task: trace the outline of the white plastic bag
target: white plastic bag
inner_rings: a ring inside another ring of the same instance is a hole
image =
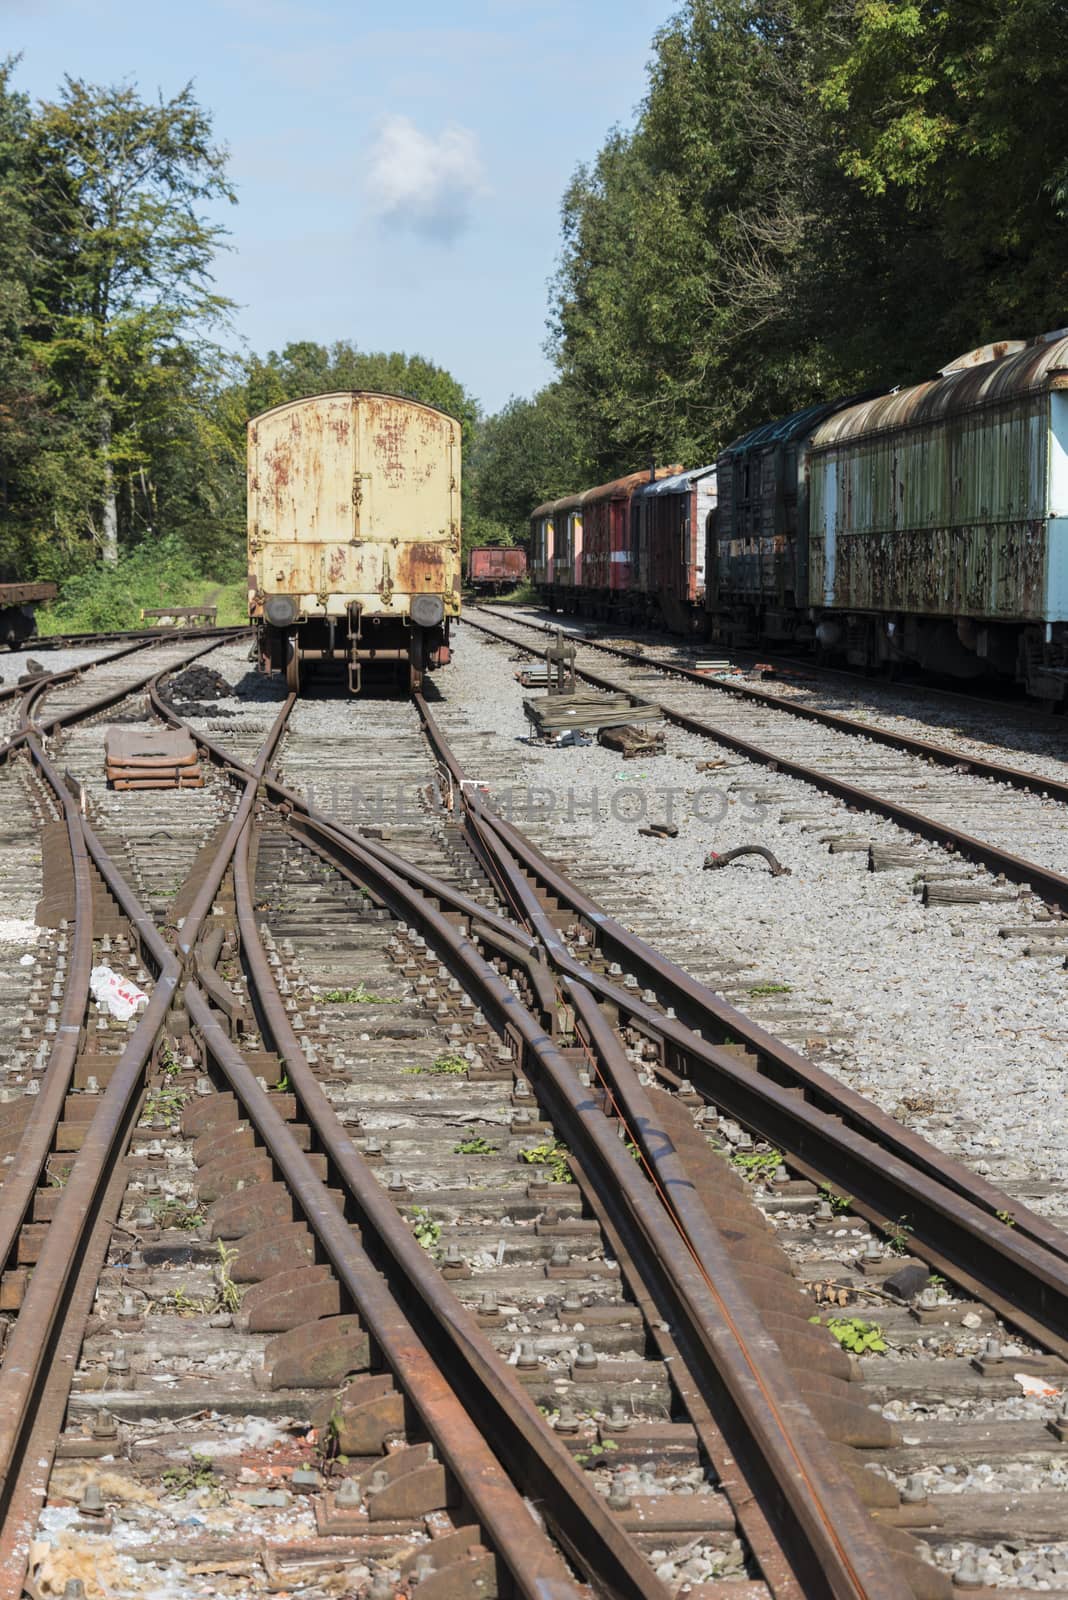
[[[93,967],[90,978],[90,990],[98,1005],[120,1021],[127,1021],[148,1004],[149,996],[135,984],[106,966]]]

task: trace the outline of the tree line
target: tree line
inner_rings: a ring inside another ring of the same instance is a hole
[[[645,97],[630,128],[611,130],[595,161],[579,167],[563,198],[560,259],[551,294],[549,345],[558,377],[536,397],[514,400],[485,425],[480,442],[480,510],[515,529],[535,502],[656,461],[700,465],[752,426],[824,398],[923,380],[956,355],[991,340],[1035,334],[1068,324],[1068,132],[1060,112],[1068,85],[1068,7],[1063,0],[688,0],[655,37]]]

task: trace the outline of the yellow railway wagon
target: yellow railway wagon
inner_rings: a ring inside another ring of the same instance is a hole
[[[288,688],[299,693],[307,673],[345,678],[352,693],[359,692],[366,670],[378,668],[420,690],[425,672],[449,661],[449,623],[460,614],[460,533],[461,430],[459,422],[434,408],[396,396],[360,392],[315,395],[278,406],[251,420],[248,426],[248,522],[249,612],[256,629],[261,670],[285,673]]]

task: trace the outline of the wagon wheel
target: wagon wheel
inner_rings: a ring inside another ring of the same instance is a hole
[[[300,694],[302,687],[302,667],[299,646],[297,636],[289,636],[286,641],[286,686],[290,693]]]

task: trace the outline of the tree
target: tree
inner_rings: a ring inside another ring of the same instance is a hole
[[[992,338],[1039,332],[1064,323],[1068,275],[1068,138],[1061,110],[1068,81],[1068,16],[1063,0],[978,0],[951,6],[936,0],[855,0],[849,33],[825,38],[813,84],[839,149],[839,164],[869,201],[891,194],[937,235],[942,295],[936,318],[943,358]]]
[[[974,0],[949,7],[940,0],[687,0],[654,40],[648,90],[632,130],[611,132],[594,164],[578,170],[563,200],[563,254],[552,305],[553,350],[588,453],[604,473],[638,466],[651,455],[696,465],[753,424],[830,396],[921,380],[960,352],[991,339],[1046,330],[1064,323],[1068,283],[1068,137],[1059,114],[1068,77],[1064,0]]]
[[[465,530],[476,543],[513,543],[527,535],[529,514],[535,505],[585,486],[592,465],[579,455],[578,431],[569,393],[561,384],[552,384],[530,399],[512,398],[500,412],[482,422],[477,430],[472,461],[474,516],[465,507]]]
[[[27,543],[25,476],[43,441],[44,421],[42,416],[43,388],[34,370],[26,340],[33,307],[34,266],[28,202],[27,142],[32,113],[28,98],[12,89],[11,80],[16,63],[11,57],[0,64],[0,215],[4,216],[0,236],[0,568],[17,568]]]
[[[150,526],[154,516],[149,435],[163,413],[191,403],[190,373],[207,355],[206,329],[229,310],[229,303],[212,290],[211,266],[225,230],[204,216],[206,204],[235,198],[226,177],[226,152],[212,142],[212,118],[196,104],[190,84],[171,99],[147,104],[131,86],[97,87],[68,77],[58,101],[43,104],[30,129],[31,213],[36,246],[44,263],[38,287],[42,312],[34,351],[52,386],[91,443],[96,509],[89,512],[89,528],[105,560],[116,561],[124,509],[128,526]]]

